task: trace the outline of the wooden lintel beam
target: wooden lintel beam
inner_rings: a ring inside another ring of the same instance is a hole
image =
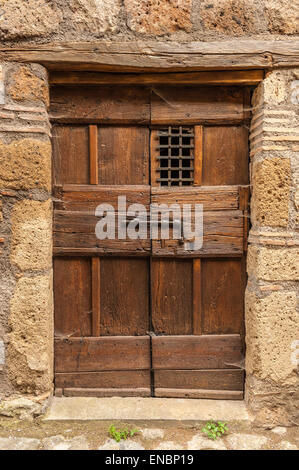
[[[55,85],[131,85],[135,86],[142,85],[144,86],[164,84],[169,86],[174,85],[256,85],[264,79],[264,70],[247,70],[245,71],[224,71],[192,72],[166,73],[122,74],[94,72],[54,72],[50,73],[50,84]]]
[[[233,70],[266,69],[299,66],[299,48],[298,41],[292,40],[273,41],[245,40],[236,39],[232,41],[214,42],[190,42],[186,43],[133,41],[129,42],[102,41],[86,43],[70,43],[31,45],[0,48],[0,61],[33,62],[43,64],[50,70],[67,70],[127,72],[169,72],[211,70]]]

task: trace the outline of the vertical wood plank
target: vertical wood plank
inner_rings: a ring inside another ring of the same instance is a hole
[[[194,184],[197,185],[202,185],[202,178],[203,156],[203,126],[199,126],[197,125],[195,126],[194,127]]]
[[[156,130],[151,130],[150,143],[150,159],[151,177],[150,182],[151,186],[159,186],[159,184],[157,181],[158,174],[157,172],[158,164],[160,163],[157,159],[157,155],[158,157],[159,153],[157,149],[158,143],[158,131]]]
[[[92,260],[92,336],[100,336],[100,259],[97,257],[93,257]],[[90,166],[90,184],[98,184],[98,129],[97,125],[89,125],[89,144]]]
[[[98,126],[96,125],[89,125],[89,143],[90,165],[90,184],[98,184]]]
[[[92,336],[100,336],[100,258],[94,256],[92,259]]]
[[[201,306],[201,259],[194,259],[193,262],[193,335],[202,335]],[[194,126],[194,185],[202,185],[203,152],[203,126]]]
[[[193,335],[202,335],[202,310],[201,281],[201,259],[194,259],[193,262]]]
[[[240,186],[239,189],[239,207],[243,212],[244,221],[243,224],[243,245],[244,251],[247,251],[248,240],[249,220],[249,205],[250,189],[248,186],[244,187],[245,186]]]

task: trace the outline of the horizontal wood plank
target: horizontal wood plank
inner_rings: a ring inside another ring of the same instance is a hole
[[[179,188],[175,187],[170,188],[156,187],[151,187],[152,199],[152,204],[178,204],[180,205],[185,204],[203,204],[203,211],[218,211],[235,209],[239,208],[239,186],[194,186],[192,187]]]
[[[104,73],[82,72],[51,72],[49,78],[50,84],[55,85],[144,85],[167,84],[168,86],[175,85],[228,85],[232,84],[243,85],[257,85],[263,78],[264,74],[262,70],[249,70],[245,71],[226,71],[173,73],[155,74],[114,74]]]
[[[150,120],[150,91],[144,88],[138,87],[127,87],[123,86],[119,88],[106,86],[101,87],[95,86],[86,87],[83,94],[80,88],[76,87],[70,87],[56,86],[51,89],[50,119],[56,122],[65,123],[73,123],[80,122],[91,123],[111,124],[115,122],[125,124],[130,123],[147,124]]]
[[[210,399],[233,400],[243,400],[243,391],[214,390],[186,389],[179,389],[159,388],[155,388],[154,393],[155,397],[178,398],[189,398]]]
[[[146,397],[151,396],[151,388],[118,388],[120,389],[106,388],[101,389],[99,388],[67,388],[62,390],[62,395],[68,397],[119,397]]]
[[[238,38],[230,41],[200,42],[188,42],[184,43],[174,42],[139,41],[121,42],[112,41],[52,43],[10,47],[6,46],[0,48],[0,60],[5,61],[15,61],[40,63],[52,70],[66,70],[103,71],[144,72],[213,70],[254,69],[262,69],[299,65],[299,48],[297,42],[293,40],[271,41],[248,39],[244,40]]]
[[[242,391],[244,384],[244,371],[240,369],[223,369],[217,370],[212,369],[208,370],[154,370],[154,379],[155,387],[160,388],[183,389],[223,390],[234,390]]]
[[[96,388],[103,389],[107,388],[114,389],[120,388],[124,389],[135,388],[150,388],[150,370],[118,370],[116,371],[90,372],[62,373],[55,373],[55,386],[59,388]]]
[[[244,113],[244,89],[237,87],[178,87],[158,86],[153,88],[152,94],[151,121],[152,125],[162,125],[181,124],[183,125],[201,123],[215,123],[220,121],[231,122],[243,121],[246,117]]]
[[[116,370],[131,370],[150,369],[150,339],[146,336],[135,337],[129,336],[125,337],[108,337],[72,338],[61,340],[55,339],[55,372],[103,371]]]
[[[156,336],[152,338],[152,369],[224,369],[241,368],[243,359],[242,348],[242,343],[240,335],[215,335],[189,336]]]

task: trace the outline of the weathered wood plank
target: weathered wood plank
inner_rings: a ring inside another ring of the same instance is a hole
[[[150,370],[119,370],[117,371],[89,372],[61,373],[55,373],[55,387],[62,388],[81,388],[116,389],[120,388],[124,389],[145,388],[150,388]]]
[[[134,240],[128,239],[110,239],[100,240],[96,238],[95,234],[89,233],[74,233],[54,232],[53,238],[54,254],[61,254],[72,253],[74,256],[79,253],[92,256],[96,254],[106,256],[104,255],[125,256],[145,256],[150,255],[151,244],[149,239],[144,240],[140,239]]]
[[[197,125],[195,126],[194,127],[194,185],[198,186],[202,185],[202,181],[203,159],[203,126],[199,126]]]
[[[147,397],[151,395],[151,388],[66,388],[62,390],[62,395],[68,397],[134,397],[136,396]]]
[[[244,89],[239,87],[169,87],[165,85],[153,87],[152,91],[151,122],[154,125],[169,125],[176,124],[187,125],[199,123],[214,123],[218,121],[229,121],[240,122],[245,119],[243,101],[244,103]]]
[[[150,186],[146,185],[76,185],[69,184],[61,186],[54,186],[53,190],[55,198],[55,204],[58,209],[61,205],[59,202],[64,204],[67,208],[74,207],[69,204],[78,204],[82,203],[86,205],[93,203],[99,204],[103,203],[107,203],[117,207],[118,201],[118,196],[125,196],[127,205],[134,203],[139,203],[148,207],[150,200]]]
[[[198,335],[202,334],[202,280],[201,259],[194,259],[193,262],[193,313],[192,330],[193,334]]]
[[[150,90],[145,88],[124,86],[119,88],[106,86],[101,87],[95,86],[86,87],[83,94],[77,86],[56,86],[51,89],[50,119],[56,122],[65,123],[99,123],[111,124],[116,122],[124,124],[131,123],[145,124],[149,123],[150,117]]]
[[[176,85],[229,85],[233,84],[246,86],[247,85],[257,85],[263,79],[264,73],[262,70],[249,70],[245,71],[224,71],[202,72],[189,72],[154,74],[116,74],[89,72],[51,72],[49,78],[50,84],[55,85],[137,85],[144,85],[167,84],[167,86]]]
[[[244,370],[238,369],[211,369],[207,370],[154,370],[154,383],[157,388],[184,389],[223,390],[221,391],[228,390],[242,391],[244,386]],[[63,386],[61,381],[58,381],[58,387]]]
[[[96,185],[99,183],[98,176],[98,126],[96,125],[90,125],[89,128],[89,152],[90,174],[90,184]]]
[[[199,187],[188,187],[180,188],[174,187],[170,188],[156,187],[152,187],[152,204],[192,204],[203,204],[203,211],[217,211],[237,209],[239,208],[239,191],[238,186],[207,186],[203,187],[197,186]]]
[[[243,356],[242,353],[242,343],[240,335],[215,335],[189,336],[157,336],[152,338],[152,369],[224,369],[241,368]]]
[[[189,239],[178,240],[172,238],[172,229],[170,229],[170,235],[169,239],[161,240],[152,239],[152,252],[153,256],[188,256],[193,257],[209,255],[219,256],[226,255],[224,256],[235,255],[242,256],[243,252],[243,226],[244,220],[242,211],[225,211],[221,212],[215,211],[204,212],[203,217],[203,243],[201,248],[192,250],[185,246],[185,242]]]
[[[72,338],[61,340],[55,340],[55,372],[72,372],[121,370],[150,369],[150,338],[147,336],[134,337],[130,336],[118,337],[105,337],[96,338],[91,337],[79,338]]]
[[[204,213],[203,222],[203,244],[202,248],[194,250],[186,250],[184,243],[177,239],[173,239],[172,228],[169,231],[169,239],[164,239],[152,240],[152,250],[153,256],[170,256],[177,255],[182,256],[213,255],[237,255],[242,256],[243,250],[243,228],[244,218],[241,211],[226,211],[224,212],[213,211]],[[151,248],[151,242],[148,229],[148,237],[145,239],[132,239],[128,237],[124,239],[119,239],[115,234],[115,239],[108,239],[101,240],[97,238],[95,233],[96,225],[99,219],[90,213],[81,211],[54,211],[54,223],[53,230],[54,234],[53,245],[55,249],[60,247],[71,248],[98,248],[98,252],[104,254],[124,254],[129,251],[133,253],[136,249],[136,254],[140,251],[144,253],[149,252]],[[118,215],[116,212],[116,224]],[[160,229],[158,236],[161,237]]]
[[[191,398],[210,399],[233,400],[243,400],[243,391],[214,390],[187,389],[155,388],[154,393],[156,397],[177,398]]]
[[[93,257],[91,265],[92,271],[92,280],[91,278],[92,286],[92,290],[91,288],[92,294],[92,336],[100,336],[100,297],[101,293],[100,278],[100,259],[97,257]]]
[[[231,41],[174,43],[170,42],[139,41],[135,42],[118,42],[110,41],[86,42],[32,45],[0,48],[0,60],[9,61],[34,62],[43,64],[53,70],[85,70],[114,71],[119,72],[120,68],[123,72],[150,71],[178,71],[182,70],[189,71],[204,70],[263,69],[275,67],[294,66],[299,66],[299,48],[297,42],[290,40],[278,41],[246,40],[235,39]]]

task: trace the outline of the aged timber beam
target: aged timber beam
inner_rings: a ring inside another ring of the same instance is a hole
[[[231,71],[212,71],[164,73],[144,73],[140,74],[134,73],[129,74],[127,73],[118,74],[114,73],[92,72],[79,72],[51,71],[49,80],[52,85],[135,85],[157,85],[164,84],[168,86],[173,85],[242,85],[257,85],[264,77],[264,71],[260,69],[259,70]]]
[[[43,64],[51,70],[71,70],[127,72],[164,72],[214,70],[268,69],[280,67],[299,66],[299,43],[294,41],[271,41],[236,40],[220,42],[192,42],[188,43],[158,42],[121,42],[107,41],[84,43],[47,44],[0,48],[0,60],[7,61],[35,62]]]

